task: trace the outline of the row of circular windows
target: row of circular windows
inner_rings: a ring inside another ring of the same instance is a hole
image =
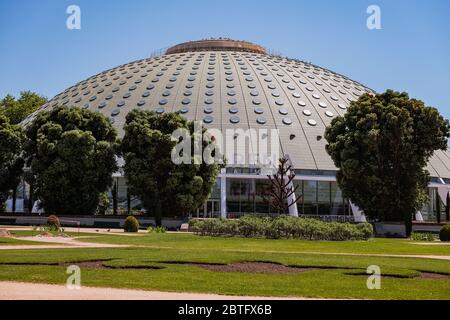
[[[171,95],[170,89],[174,88],[174,84],[168,84],[166,87],[167,90],[162,94],[165,98]],[[256,90],[251,90],[250,95],[254,97],[258,96],[259,92]],[[207,96],[213,96],[215,91],[209,90],[204,94]],[[295,98],[301,98],[301,93],[295,92],[291,94]],[[272,91],[272,97],[280,97],[280,93],[276,91]],[[315,99],[320,99],[321,97],[319,93],[315,93],[311,95]],[[210,82],[205,86],[210,89],[215,87],[214,83]],[[230,90],[227,94],[230,96],[235,96],[237,91]],[[339,101],[339,97],[332,95],[331,94],[330,99],[334,101]],[[54,101],[67,99],[68,95],[67,94],[57,99],[54,99]],[[269,84],[268,88],[272,90],[276,90],[278,88],[274,85]],[[137,85],[133,85],[127,90],[133,91],[137,89]],[[191,89],[195,86],[189,82],[186,86],[187,89]],[[114,93],[119,91],[121,87],[115,87],[111,90]],[[188,90],[183,94],[186,96],[190,96],[192,93],[192,91]],[[235,87],[233,83],[227,84],[227,88],[231,89]],[[154,84],[147,86],[147,90],[151,90],[155,88]],[[106,89],[102,88],[97,90],[97,94],[103,93]],[[255,89],[257,87],[251,83],[247,86],[251,89]],[[304,88],[308,91],[313,92],[315,88],[308,87]],[[147,91],[143,93],[143,97],[147,97],[151,94]],[[72,97],[76,97],[81,94],[78,92],[72,93]],[[296,88],[293,86],[288,86],[288,90],[294,91]],[[92,92],[89,90],[82,93],[85,96],[90,94]],[[329,93],[330,91],[324,88],[324,92]],[[108,98],[112,98],[111,94],[106,97]],[[121,81],[120,85],[124,85],[125,83]],[[354,99],[348,98],[349,101],[353,101]],[[343,94],[347,94],[343,91],[339,92]],[[95,100],[96,96],[90,98]]]
[[[214,103],[214,100],[212,98],[208,98],[203,102],[210,107],[205,108],[205,113],[212,113],[213,108],[211,107]],[[99,104],[98,108],[101,109],[105,108],[107,106],[107,102],[113,98],[111,94],[104,98],[108,101],[104,101]],[[98,99],[95,95],[89,99],[89,102],[84,105],[85,109],[90,107],[90,103]],[[234,98],[229,98],[228,103],[233,106],[238,105],[238,100]],[[191,104],[191,100],[189,98],[186,98],[181,101],[182,105],[187,105]],[[166,99],[159,100],[159,105],[163,106],[170,102]],[[285,102],[281,99],[275,101],[275,104],[279,106],[283,106]],[[253,99],[253,104],[257,106],[261,105],[261,100],[257,99]],[[306,102],[300,100],[297,104],[301,107],[305,107],[307,106]],[[117,107],[122,107],[126,104],[124,100],[122,100],[117,103]],[[239,109],[235,107],[230,108],[230,113],[238,113]],[[140,107],[146,104],[146,100],[141,100],[136,104]],[[339,102],[338,106],[340,109],[345,110],[347,106]],[[326,108],[329,106],[323,102],[319,102],[319,106],[322,108]],[[142,94],[142,98],[147,98],[151,93],[147,91]],[[279,110],[281,114],[286,115],[287,113],[287,109],[283,108]],[[326,111],[325,113],[328,117],[332,117],[335,115],[330,111]],[[128,91],[122,98],[127,99],[131,97],[131,95]],[[312,113],[308,110],[304,110],[303,113],[309,117]],[[81,102],[81,98],[78,98],[72,103],[77,104]],[[69,105],[69,100],[63,101],[63,105]],[[59,103],[55,102],[52,106],[55,106]],[[254,110],[260,110],[263,108],[257,108]]]
[[[355,89],[359,91],[362,91],[362,89],[361,89],[356,86],[355,85]],[[311,79],[314,79],[314,76],[311,75],[307,76]],[[352,89],[348,86],[344,86],[346,85],[343,86],[347,88],[348,89]],[[144,77],[148,75],[144,74],[142,76]],[[348,82],[351,84],[351,83],[349,80]],[[92,81],[94,82],[97,80]],[[280,76],[282,76],[281,73]],[[86,85],[86,83],[83,84]],[[111,73],[114,74],[116,73]],[[278,70],[277,68],[276,70]]]
[[[228,104],[234,106],[238,104],[238,100],[235,98],[228,99]],[[204,100],[205,104],[210,106],[214,104],[214,100],[212,98],[208,98]],[[278,99],[274,101],[276,105],[281,107],[285,104],[283,99]],[[159,105],[163,106],[168,104],[169,100],[164,98],[159,101]],[[180,102],[184,105],[188,105],[191,104],[191,99],[185,98]],[[255,106],[258,106],[262,104],[262,100],[256,98],[252,101]],[[301,100],[297,102],[298,106],[303,107],[307,106],[306,102]],[[319,102],[318,105],[322,108],[326,108],[329,106],[324,102]],[[338,107],[343,110],[346,110],[347,106],[339,102]],[[142,98],[146,98],[150,96],[150,92],[147,91],[142,94]],[[131,97],[131,95],[128,91],[127,93],[123,95],[123,99],[127,99]],[[99,108],[103,108],[107,106],[107,102],[103,101],[99,106]],[[138,106],[142,106],[146,104],[145,100],[141,100],[138,102]],[[106,101],[112,100],[113,96],[112,94],[105,97]],[[89,102],[93,102],[97,100],[97,96],[94,96],[89,99]],[[80,103],[82,99],[80,97],[72,102],[75,104]],[[125,103],[122,99],[118,104],[120,107],[125,105]],[[62,102],[63,105],[68,105],[70,101],[68,99]],[[52,106],[56,106],[59,103],[55,102]],[[162,94],[165,96],[169,96],[171,94],[167,93],[166,95]]]
[[[170,89],[174,88],[174,84],[168,84],[166,87],[167,90],[162,93],[162,97],[169,97],[171,93]],[[268,87],[272,90],[271,95],[276,98],[278,98],[282,95],[277,91],[275,91],[277,87],[269,85]],[[251,90],[250,95],[254,97],[260,96],[258,90]],[[300,93],[293,91],[292,96],[298,99],[302,97]],[[215,94],[213,90],[209,90],[204,94],[209,97]],[[226,94],[232,97],[237,94],[235,90],[231,90]],[[193,94],[191,90],[186,90],[183,96],[190,96]],[[141,96],[145,98],[150,96],[150,91],[145,91]],[[312,97],[317,100],[321,99],[321,95],[314,93]],[[339,101],[339,97],[332,95],[329,98],[334,101]],[[280,99],[276,101],[276,105],[283,105],[285,102]],[[153,84],[147,86],[147,90],[153,90],[156,86]],[[214,83],[209,83],[205,86],[210,89],[214,88]],[[127,90],[134,91],[137,89],[137,85],[133,85]],[[64,100],[66,105],[69,102],[66,95],[59,99]],[[237,102],[235,98],[231,98],[229,101],[230,104],[236,104]],[[324,102],[319,102],[319,106],[324,108],[328,105]],[[113,93],[120,91],[120,87],[114,87],[112,90]],[[109,94],[104,98],[107,100],[113,99],[113,95]],[[186,84],[186,89],[193,89],[193,84]],[[81,94],[84,96],[88,95],[92,92],[89,90]],[[123,97],[128,99],[131,95],[128,91]],[[97,94],[102,94],[105,90],[102,88],[97,91]],[[74,98],[80,95],[81,93],[77,92],[71,95]],[[226,88],[231,89],[235,87],[234,84],[229,84]],[[258,99],[254,99],[254,104],[259,104],[262,102]],[[98,97],[94,95],[90,99],[90,101],[95,101]],[[82,98],[77,98],[74,103],[79,103]],[[306,87],[306,90],[313,92],[313,88]],[[249,85],[250,90],[256,88],[254,85]],[[306,105],[306,103],[300,100],[299,105]],[[295,87],[289,88],[295,90]],[[348,99],[349,101],[353,101],[352,99]],[[211,99],[206,100],[210,101]],[[211,103],[213,102],[206,102]]]
[[[203,118],[203,122],[206,124],[210,124],[214,122],[214,117],[210,115],[208,115]],[[231,124],[239,124],[241,121],[240,117],[236,116],[231,116],[229,120]],[[267,124],[267,120],[264,116],[260,116],[256,118],[256,122],[261,125]],[[120,114],[120,110],[119,109],[115,109],[111,114],[111,118],[110,118],[113,123],[115,122],[115,117],[119,115]],[[293,122],[289,117],[288,119],[287,117],[282,119],[283,124],[287,125],[289,126],[293,124]],[[313,119],[309,119],[307,123],[312,126],[316,126],[317,122]],[[159,108],[154,111],[158,114],[162,114],[165,112],[164,108]],[[182,109],[181,112],[182,114],[188,112],[184,109]]]
[[[240,123],[240,117],[234,115],[230,117],[230,123],[235,124]],[[262,125],[267,123],[266,118],[262,116],[258,116],[256,120],[257,123]],[[213,122],[213,117],[209,115],[204,117],[204,122],[209,124]],[[111,117],[116,117],[121,113],[120,109],[116,108],[111,113]],[[282,119],[283,124],[288,125],[292,125],[292,120],[286,117]],[[254,112],[258,115],[264,114],[264,110],[261,108],[255,108]],[[213,109],[209,107],[204,109],[205,114],[213,114]],[[155,110],[156,113],[161,114],[165,112],[165,108],[160,107]],[[312,126],[316,126],[317,122],[313,119],[309,119],[307,123]],[[284,116],[288,115],[288,111],[285,109],[280,109],[279,113]],[[189,108],[183,108],[179,110],[181,114],[185,114],[189,112]],[[232,114],[236,114],[240,111],[236,108],[232,108],[228,111]],[[303,114],[307,116],[311,116],[313,114],[308,110],[304,110]],[[120,101],[117,106],[120,108],[125,106],[125,101]],[[332,112],[328,111],[325,114],[329,117],[333,117]],[[100,109],[104,108],[106,105],[104,102],[98,106]],[[142,101],[137,104],[141,107],[145,105],[145,101]],[[90,107],[89,102],[83,106],[86,109]]]
[[[255,58],[266,62],[269,60],[273,61],[277,63],[281,63],[289,65],[294,64],[302,66],[306,69],[311,70],[312,68],[316,72],[323,72],[329,74],[329,71],[325,70],[325,69],[310,65],[303,62],[291,59],[273,59],[273,57],[264,55],[252,56],[242,55],[251,61],[256,61]],[[128,68],[133,69],[140,66],[142,68],[145,62],[150,65],[156,63],[156,64],[169,61],[172,63],[174,63],[182,57],[164,56],[159,58],[142,60],[136,63],[132,63],[118,67],[115,69],[123,70],[128,67]],[[188,61],[196,55],[193,54],[186,57],[184,61]],[[197,59],[202,59],[205,57],[204,53],[197,56]],[[239,55],[235,55],[231,54],[238,60],[242,61]],[[228,59],[228,54],[222,54],[222,58]],[[210,55],[210,59],[215,59],[216,55]],[[340,76],[336,74],[335,76],[340,78]],[[108,72],[109,71],[105,71],[102,75]],[[347,78],[346,81],[350,81]]]
[[[363,91],[360,88],[356,87],[355,88],[356,90],[361,91]],[[310,75],[308,77],[312,79],[314,79],[314,76]],[[83,82],[82,84],[86,85],[87,83],[87,81]],[[352,82],[345,80],[350,84],[352,84]],[[114,72],[111,74],[113,75],[116,73]],[[162,70],[167,70],[167,68],[166,68]],[[146,74],[143,74],[143,76],[146,76]],[[91,81],[94,82],[96,82],[96,80]],[[334,79],[337,81],[340,81],[336,79]],[[349,87],[347,86],[347,88],[351,88]],[[105,79],[101,80],[104,81],[104,80]],[[356,84],[354,83],[353,83],[354,85]],[[274,69],[277,70],[279,69]],[[104,74],[103,76],[105,76]],[[281,74],[280,76],[282,76]]]
[[[204,107],[204,111],[206,114],[210,114],[214,112],[214,108],[212,106]],[[239,113],[240,109],[236,107],[231,107],[228,113],[235,114]],[[264,114],[264,109],[260,107],[256,107],[254,110],[256,114]],[[288,110],[284,108],[280,108],[278,112],[282,115],[288,115]],[[126,102],[123,100],[117,103],[117,107],[121,108],[125,106]],[[100,109],[107,107],[107,102],[104,101],[99,104],[98,107]],[[147,104],[145,100],[140,100],[137,104],[137,106],[141,107]],[[325,111],[325,115],[329,117],[334,117],[334,113],[330,111]],[[306,109],[302,112],[306,116],[311,116],[312,112]],[[162,106],[166,105],[169,102],[166,100],[161,100],[159,104]],[[85,103],[83,107],[87,109],[91,107],[90,103]],[[189,105],[190,101],[183,100],[182,103],[184,105]],[[343,109],[346,108],[344,105],[339,106]],[[213,104],[208,101],[208,105]],[[186,110],[188,109],[183,109]]]
[[[331,100],[337,101],[340,99],[335,96],[330,96]],[[298,98],[302,96],[298,93],[293,93],[294,98]],[[208,83],[206,87],[212,88],[214,87],[214,83]],[[257,96],[258,92],[254,90],[250,93],[253,96]],[[207,96],[211,96],[214,94],[211,90],[206,93]],[[316,94],[313,94],[313,98],[320,99],[320,95]],[[131,87],[128,90],[133,91],[137,89],[135,85]],[[169,96],[170,92],[167,91],[163,93],[163,96]],[[149,92],[145,92],[142,97],[146,97],[150,95]],[[100,94],[104,92],[103,88],[96,91]],[[120,90],[117,86],[113,90],[114,93]],[[275,92],[271,94],[275,97],[279,96],[279,94]],[[277,87],[269,84],[270,89],[275,89]],[[173,88],[173,84],[169,84],[166,88]],[[235,84],[231,84],[227,86],[232,89]],[[194,86],[188,83],[187,88],[191,88]],[[314,89],[307,87],[306,89],[309,91],[313,91]],[[83,95],[87,95],[91,92],[89,91],[83,93]],[[257,87],[251,84],[248,86],[251,88]],[[189,97],[189,91],[186,91],[185,95]],[[77,96],[79,93],[77,92],[73,94],[73,97]],[[112,99],[111,94],[106,97],[108,99]],[[154,85],[150,85],[148,89],[154,88]],[[233,91],[230,91],[229,95],[233,96]],[[96,97],[94,96],[90,98],[95,101]],[[255,104],[258,104],[260,102],[257,100],[255,100]],[[291,87],[290,90],[295,89],[295,87]],[[323,90],[327,93],[327,88]],[[322,107],[323,102],[319,104]],[[65,96],[60,99],[67,98]],[[349,101],[353,101],[352,99],[348,99]],[[299,102],[300,106],[303,102]],[[121,82],[122,86],[125,83]],[[136,81],[139,83],[142,81]],[[78,101],[75,102],[78,103]]]

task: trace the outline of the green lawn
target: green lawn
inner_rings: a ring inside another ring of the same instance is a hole
[[[372,239],[368,241],[340,242],[289,240],[245,239],[237,238],[221,238],[199,237],[191,234],[173,233],[167,234],[158,234],[130,237],[110,235],[101,235],[94,238],[84,239],[82,241],[101,243],[137,245],[142,246],[171,248],[195,250],[215,249],[235,251],[264,252],[272,251],[275,252],[298,252],[343,253],[366,254],[386,254],[409,255],[446,255],[450,256],[450,245],[438,245],[420,245],[416,242],[398,239]]]
[[[339,243],[286,240],[271,240],[203,238],[188,234],[157,234],[133,237],[121,236],[97,236],[82,241],[129,244],[131,248],[109,249],[77,249],[10,251],[0,252],[0,280],[64,284],[67,278],[65,266],[58,266],[58,263],[73,263],[85,261],[104,260],[105,269],[82,268],[82,285],[108,287],[184,292],[194,292],[236,295],[252,295],[282,297],[290,296],[335,298],[392,299],[450,299],[450,279],[424,279],[419,277],[421,272],[437,273],[450,275],[450,261],[411,258],[333,255],[318,255],[310,252],[337,252],[360,253],[450,255],[450,246],[419,246],[403,240],[372,240],[368,242],[347,242]],[[194,262],[227,264],[245,261],[271,262],[285,265],[312,269],[303,273],[289,274],[279,274],[233,273],[210,271],[196,265],[183,263]],[[367,276],[362,276],[369,265],[379,265],[382,271],[382,290],[368,290],[366,286]]]

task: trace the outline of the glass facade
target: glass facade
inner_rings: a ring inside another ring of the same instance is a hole
[[[349,204],[347,200],[343,198],[342,193],[336,182],[310,181],[305,181],[299,180],[294,183],[295,188],[297,188],[296,195],[299,199],[298,204],[298,210],[300,215],[351,215]],[[275,214],[265,200],[264,195],[270,183],[268,179],[249,179],[227,178],[227,212],[231,215],[240,215],[248,213],[254,213]]]
[[[445,222],[443,221],[448,221],[447,216],[446,207],[447,203],[442,200],[438,193],[438,188],[429,188],[429,197],[430,201],[425,205],[421,211],[424,221],[434,222],[438,221],[438,214],[440,217],[440,221]]]
[[[300,215],[309,216],[353,216],[348,199],[344,198],[342,192],[336,182],[303,180],[296,180],[294,184],[298,201],[298,211]],[[256,213],[273,215],[277,214],[270,207],[264,198],[270,183],[268,179],[246,179],[237,177],[226,178],[226,212],[230,218]],[[424,221],[437,222],[439,213],[442,222],[448,221],[447,216],[447,203],[439,197],[437,188],[429,188],[429,201],[421,210]],[[116,176],[113,181],[117,184],[118,214],[122,215],[127,214],[129,207],[132,212],[139,212],[142,208],[142,202],[137,197],[128,197],[128,190],[125,178]],[[213,189],[209,200],[196,211],[192,213],[192,217],[202,217],[209,218],[221,216],[221,178],[219,178]],[[29,212],[29,187],[26,183],[22,182],[17,189],[16,212]],[[113,215],[113,189],[109,191],[110,207],[106,214]],[[10,212],[12,208],[12,199],[10,198],[6,205],[6,211]]]

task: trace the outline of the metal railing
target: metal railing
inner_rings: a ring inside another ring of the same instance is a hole
[[[305,219],[314,219],[326,222],[330,222],[351,223],[355,223],[355,219],[353,216],[347,215],[304,215],[300,214],[298,218]],[[238,219],[242,217],[252,215],[260,217],[266,217],[275,218],[279,216],[279,214],[275,213],[258,214],[240,213],[228,213],[227,216],[228,219]]]

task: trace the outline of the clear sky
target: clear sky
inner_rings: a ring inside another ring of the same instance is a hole
[[[228,0],[224,1],[204,0],[69,0],[0,0],[0,98],[9,93],[16,95],[22,90],[33,90],[50,98],[74,84],[90,76],[124,63],[148,57],[153,51],[186,41],[220,36],[255,42],[289,57],[302,59],[343,74],[378,91],[383,91],[388,88],[409,92],[411,96],[423,100],[429,105],[437,107],[446,117],[450,119],[450,0],[309,0]],[[366,25],[368,5],[377,4],[381,9],[382,30],[369,30]],[[81,30],[66,29],[67,7],[74,4],[81,8]]]

